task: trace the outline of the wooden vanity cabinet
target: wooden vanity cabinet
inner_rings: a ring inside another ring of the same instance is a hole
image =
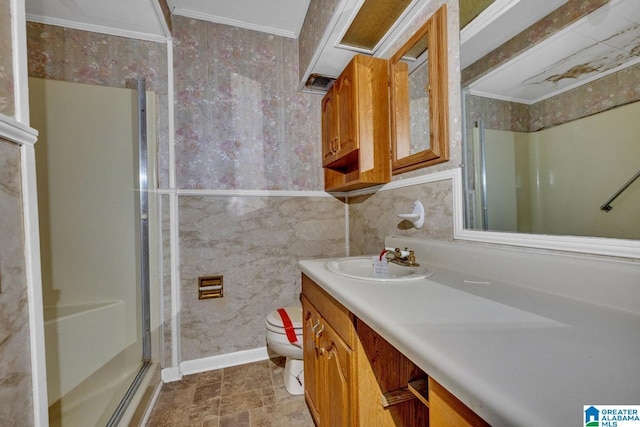
[[[390,135],[389,124],[389,69],[387,60],[356,54],[322,100],[322,149],[326,191],[345,191],[389,182],[391,175]]]
[[[449,426],[456,427],[490,427],[487,423],[441,385],[429,377],[428,384],[428,403],[430,414],[430,426],[441,427]]]
[[[318,426],[357,426],[356,415],[356,361],[353,346],[355,334],[351,314],[305,276],[303,276],[303,293],[301,297],[303,312],[303,336],[305,391],[305,398],[315,422]]]
[[[301,297],[303,312],[305,398],[317,427],[383,426],[486,427],[487,423],[418,367],[365,323],[356,317],[303,273]]]

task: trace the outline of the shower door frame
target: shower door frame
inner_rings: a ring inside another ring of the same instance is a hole
[[[144,78],[138,76],[137,83],[138,127],[138,188],[139,196],[138,200],[139,242],[141,308],[142,358],[142,365],[125,394],[107,423],[106,427],[113,427],[117,426],[127,410],[151,365],[151,337],[150,304],[150,275],[149,240],[148,156],[147,121],[146,83]]]

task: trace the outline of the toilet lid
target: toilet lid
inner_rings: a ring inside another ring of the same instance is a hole
[[[291,321],[294,328],[298,329],[302,328],[302,310],[301,306],[289,306],[284,308]],[[271,325],[281,328],[284,328],[284,324],[280,315],[277,310],[273,310],[267,317],[267,322]]]

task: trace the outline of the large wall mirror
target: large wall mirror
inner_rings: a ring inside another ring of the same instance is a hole
[[[640,64],[640,11],[636,0],[616,0],[592,2],[586,8],[583,1],[563,0],[559,6],[534,22],[523,20],[521,28],[514,28],[513,16],[504,22],[514,34],[512,38],[490,47],[477,59],[478,39],[468,43],[475,49],[461,49],[464,119],[465,195],[465,229],[545,236],[578,236],[591,238],[640,240]],[[492,33],[501,34],[500,19],[490,23]]]
[[[391,80],[392,168],[393,174],[398,174],[449,160],[447,70],[446,7],[442,6],[392,57],[390,61]]]

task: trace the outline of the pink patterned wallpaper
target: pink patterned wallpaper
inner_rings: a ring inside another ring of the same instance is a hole
[[[299,81],[305,77],[306,68],[310,65],[312,58],[316,51],[327,26],[339,2],[336,0],[312,0],[310,4],[298,38],[300,54],[300,60]]]
[[[13,67],[12,52],[12,37],[11,33],[12,29],[11,18],[11,1],[0,1],[0,113],[11,117],[15,115],[15,104]]]
[[[178,188],[189,189],[294,190],[321,190],[323,184],[320,157],[320,96],[297,92],[298,66],[298,53],[296,40],[229,26],[174,16],[174,46],[176,141],[176,180]]]
[[[147,81],[147,89],[163,93],[167,92],[166,49],[164,44],[160,43],[102,34],[31,22],[27,22],[27,39],[29,76],[82,83],[116,87],[131,87],[132,82],[139,76],[143,76]]]
[[[167,78],[166,44],[102,34],[31,22],[27,23],[28,72],[30,77],[58,80],[114,87],[135,87],[135,81],[139,75],[146,78],[147,89],[155,92],[157,96],[158,172],[160,187],[168,187],[169,154]]]

